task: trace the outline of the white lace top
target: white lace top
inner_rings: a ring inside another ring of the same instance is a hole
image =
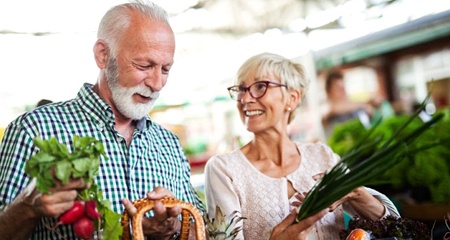
[[[320,143],[302,143],[297,145],[301,156],[301,164],[297,170],[283,178],[271,178],[258,171],[242,153],[238,148],[230,153],[217,155],[211,158],[207,163],[205,169],[206,180],[205,189],[209,216],[214,218],[216,205],[219,205],[225,215],[229,215],[236,210],[240,212],[242,216],[247,218],[244,222],[242,231],[238,238],[247,240],[262,239],[269,239],[271,230],[287,216],[292,208],[290,202],[294,199],[288,199],[287,181],[290,181],[297,192],[307,192],[316,183],[311,176],[324,172],[336,164],[339,158],[327,145]],[[329,213],[316,223],[315,227],[310,233],[307,239],[339,239],[339,230],[344,229],[343,208],[341,207]],[[388,210],[385,215],[393,214],[399,215],[391,201],[384,195],[369,188],[370,193],[381,200]],[[354,216],[354,212],[349,205],[344,209]]]

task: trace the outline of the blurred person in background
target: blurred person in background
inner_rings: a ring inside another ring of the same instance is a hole
[[[36,105],[36,107],[40,107],[41,106],[46,105],[53,102],[53,101],[46,99],[41,99],[41,101],[40,99]]]
[[[243,223],[243,230],[238,239],[272,239],[273,229],[301,204],[305,193],[310,190],[323,173],[335,165],[341,159],[324,143],[303,143],[291,141],[286,128],[292,120],[306,93],[308,85],[302,65],[275,54],[263,53],[250,58],[241,66],[237,73],[235,85],[228,88],[231,98],[237,101],[237,108],[242,122],[248,131],[253,133],[253,140],[230,152],[213,156],[207,163],[205,169],[205,189],[208,213],[214,216],[215,206],[219,205],[226,216],[238,210],[245,219]],[[357,215],[366,219],[379,219],[392,214],[399,217],[397,209],[385,195],[369,188],[359,187],[328,208],[329,212],[315,224],[308,234],[308,239],[339,239],[339,231],[344,229],[344,210],[352,216]]]
[[[147,1],[132,1],[112,8],[102,18],[97,34],[98,38],[93,47],[95,61],[99,69],[99,75],[95,85],[85,83],[75,98],[64,102],[52,103],[33,109],[15,119],[7,128],[0,147],[0,235],[2,239],[77,239],[71,225],[63,224],[52,230],[48,226],[55,226],[59,216],[73,206],[79,190],[87,187],[81,178],[70,179],[66,184],[58,183],[52,190],[51,194],[41,193],[36,189],[36,179],[31,179],[24,171],[26,161],[40,150],[32,142],[38,136],[43,139],[55,138],[72,150],[72,140],[75,135],[92,137],[103,143],[108,161],[102,155],[95,181],[103,193],[103,197],[111,202],[111,209],[120,215],[125,209],[131,216],[137,211],[130,201],[146,197],[152,200],[158,200],[168,195],[193,204],[203,212],[204,208],[190,181],[190,166],[181,146],[177,136],[150,119],[148,114],[166,83],[174,60],[175,41],[173,32],[168,22],[167,13],[157,5]],[[142,222],[144,235],[151,239],[175,239],[179,234],[181,223],[178,217],[181,212],[179,207],[167,208],[157,201],[150,217],[145,217]]]
[[[325,81],[325,88],[327,99],[322,118],[322,123],[324,127],[326,138],[330,137],[336,125],[347,121],[351,119],[359,119],[362,124],[367,128],[371,126],[371,119],[374,117],[376,109],[381,106],[383,99],[382,97],[376,96],[367,102],[360,102],[351,100],[348,95],[345,86],[344,76],[339,70],[331,70],[327,75]]]

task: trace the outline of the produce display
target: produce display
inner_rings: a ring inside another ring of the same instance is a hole
[[[47,226],[50,230],[57,231],[57,226],[65,224],[69,225],[71,224],[76,235],[82,239],[94,239],[94,233],[97,229],[97,234],[96,239],[105,239],[112,240],[119,239],[122,233],[122,229],[120,223],[121,214],[117,214],[110,209],[110,202],[102,198],[102,192],[95,182],[94,178],[97,174],[100,163],[100,157],[102,154],[106,158],[102,142],[96,140],[95,138],[74,136],[73,141],[73,152],[69,151],[66,145],[58,142],[56,138],[51,138],[45,141],[37,136],[34,140],[34,144],[41,150],[26,161],[25,172],[36,179],[36,188],[42,193],[51,193],[51,189],[56,186],[56,182],[59,181],[63,184],[68,183],[69,179],[82,178],[85,183],[88,183],[89,188],[78,191],[77,200],[71,208],[60,216],[57,223],[53,226]]]
[[[398,218],[393,216],[389,216],[380,220],[370,220],[362,219],[355,215],[355,218],[349,222],[349,228],[340,232],[340,238],[341,240],[384,239],[402,239],[421,240],[430,239],[430,228],[424,223],[405,218]]]
[[[426,200],[435,203],[450,203],[450,163],[449,159],[450,153],[450,108],[439,109],[436,114],[443,115],[442,119],[416,139],[412,145],[415,148],[428,145],[440,141],[442,144],[429,149],[424,149],[406,157],[400,160],[398,164],[389,169],[375,178],[377,184],[382,184],[399,192],[413,192],[414,189],[425,189],[429,194],[420,194],[420,199],[415,199],[418,201]],[[338,154],[341,155],[351,150],[352,146],[363,139],[367,131],[358,121],[350,121],[337,126],[332,136],[328,141],[329,146]],[[382,138],[380,145],[384,142],[398,129],[408,120],[409,116],[404,115],[400,115],[383,120],[375,130],[374,135],[381,136]],[[424,122],[420,119],[416,117],[407,128],[402,131],[401,135],[407,135]],[[371,150],[376,152],[377,145]],[[426,196],[430,196],[426,199],[422,199]]]

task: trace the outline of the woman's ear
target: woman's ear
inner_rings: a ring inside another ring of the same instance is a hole
[[[109,49],[107,44],[104,40],[100,39],[98,39],[94,45],[93,52],[94,50],[94,55],[97,66],[101,69],[102,69],[106,68],[108,61],[109,53]]]
[[[289,96],[288,94],[289,100],[288,98],[287,108],[296,109],[297,107],[301,102],[301,94],[300,90],[296,89],[292,89],[288,91]]]

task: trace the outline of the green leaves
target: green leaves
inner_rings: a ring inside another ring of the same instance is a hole
[[[104,213],[102,217],[104,218],[105,226],[102,234],[104,239],[113,240],[119,240],[121,235],[122,235],[122,227],[119,221],[121,217],[122,216],[112,211],[104,211]]]
[[[102,234],[107,239],[119,239],[122,233],[122,229],[120,223],[121,214],[118,214],[111,210],[110,201],[103,199],[102,192],[99,188],[94,179],[97,174],[100,163],[100,157],[103,156],[107,159],[104,149],[103,143],[91,137],[86,137],[74,136],[72,146],[74,151],[70,152],[65,144],[60,143],[53,137],[47,140],[37,137],[32,141],[40,150],[27,161],[25,167],[25,172],[32,177],[36,177],[36,187],[42,193],[50,193],[52,187],[56,187],[56,182],[59,181],[64,185],[72,178],[81,178],[90,185],[89,189],[79,190],[77,199],[85,201],[92,200],[96,201],[98,210],[101,214],[100,220],[96,222],[97,227],[103,230]]]
[[[400,162],[404,158],[423,150],[440,145],[442,142],[438,141],[425,146],[416,147],[412,143],[437,122],[441,120],[443,116],[442,114],[435,114],[429,121],[412,126],[410,125],[418,116],[425,106],[428,99],[427,97],[422,104],[420,109],[413,115],[409,117],[410,118],[382,143],[383,136],[379,135],[373,136],[379,122],[373,126],[359,142],[351,149],[341,157],[341,160],[330,170],[326,173],[322,179],[315,184],[304,200],[299,210],[297,217],[297,222],[302,220],[326,208],[356,188],[371,183],[376,177],[381,175]],[[403,129],[414,127],[405,134]]]
[[[67,183],[70,177],[77,178],[81,177],[85,182],[89,182],[97,173],[101,154],[106,158],[106,157],[102,143],[91,137],[84,137],[74,136],[73,141],[73,146],[74,150],[71,154],[66,145],[58,142],[56,138],[51,138],[48,140],[44,140],[37,136],[33,141],[36,146],[40,148],[39,152],[31,157],[27,162],[25,168],[25,172],[31,176],[37,178],[37,187],[40,192],[45,193],[50,193],[50,189],[56,185],[54,177],[64,184]]]
[[[71,168],[72,166],[70,161],[66,160],[64,160],[57,162],[55,165],[55,173],[57,178],[62,181],[63,185],[67,183],[69,178],[71,175]]]
[[[217,205],[216,208],[215,218],[210,219],[207,213],[203,216],[206,228],[207,239],[214,240],[233,240],[237,238],[238,233],[242,230],[242,226],[235,226],[240,222],[247,218],[241,217],[237,211],[233,211],[229,216],[225,216],[222,211],[219,205]]]

